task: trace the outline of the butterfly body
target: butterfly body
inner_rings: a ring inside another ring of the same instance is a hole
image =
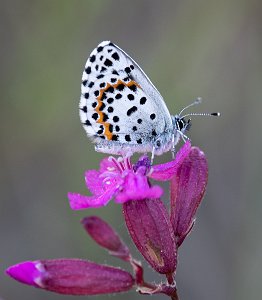
[[[87,61],[82,77],[81,96],[79,108],[81,121],[88,135],[96,145],[96,150],[100,152],[124,155],[127,153],[142,152],[153,152],[158,155],[168,151],[175,146],[181,135],[187,128],[188,122],[182,122],[182,118],[178,116],[171,116],[162,97],[149,79],[135,61],[128,56],[124,51],[114,44],[108,41],[100,43],[93,51]]]

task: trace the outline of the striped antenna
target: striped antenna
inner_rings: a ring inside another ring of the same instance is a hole
[[[184,118],[190,116],[220,116],[220,112],[206,113],[192,113],[186,114],[182,116],[181,115],[183,112],[184,111],[190,107],[196,105],[200,104],[202,102],[202,98],[201,97],[197,97],[195,101],[184,108],[182,109],[178,115],[180,118]]]

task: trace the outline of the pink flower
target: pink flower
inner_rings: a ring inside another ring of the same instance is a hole
[[[94,170],[90,170],[85,173],[85,177],[86,185],[93,195],[91,196],[86,196],[74,193],[69,193],[68,196],[71,208],[75,210],[88,208],[92,208],[104,206],[114,197],[117,203],[123,203],[132,200],[141,200],[145,198],[159,198],[162,194],[162,189],[158,186],[150,186],[146,175],[150,167],[149,159],[147,157],[143,156],[136,165],[132,165],[129,157],[116,159],[112,157],[106,158],[101,161],[99,171]]]
[[[142,156],[135,165],[132,165],[129,157],[121,158],[116,159],[112,157],[106,158],[101,161],[99,171],[93,170],[86,171],[85,176],[86,185],[93,195],[91,196],[87,196],[75,193],[68,193],[69,202],[72,209],[76,210],[80,209],[93,208],[104,206],[114,197],[116,203],[124,203],[130,200],[134,200],[153,199],[160,198],[163,192],[159,186],[151,186],[149,182],[149,177],[162,181],[170,180],[174,175],[177,169],[190,150],[190,142],[187,142],[176,155],[176,159],[164,164],[156,165],[151,168],[149,158],[146,156]]]

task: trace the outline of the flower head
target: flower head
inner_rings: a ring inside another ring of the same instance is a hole
[[[76,193],[68,193],[69,202],[72,209],[76,210],[80,209],[93,208],[104,206],[114,197],[116,203],[124,203],[130,200],[134,200],[153,199],[160,198],[163,192],[159,186],[152,186],[149,182],[149,178],[161,181],[166,181],[171,179],[174,175],[177,169],[188,154],[192,145],[188,141],[177,154],[175,159],[168,163],[151,166],[149,158],[145,155],[140,158],[135,165],[131,165],[130,157],[120,157],[117,159],[110,157],[106,158],[101,161],[99,171],[95,170],[88,170],[85,174],[85,179],[86,185],[93,195],[91,196],[87,196]]]
[[[111,157],[103,159],[100,164],[100,171],[90,170],[85,173],[85,177],[86,185],[93,195],[91,196],[86,196],[74,193],[69,193],[68,196],[71,208],[76,210],[80,209],[100,207],[106,205],[114,196],[116,203],[123,203],[132,200],[141,200],[147,198],[159,198],[162,194],[162,189],[158,186],[150,186],[147,175],[150,167],[150,162],[147,156],[142,156],[138,162],[134,165],[132,165],[129,157],[114,159],[116,158]]]

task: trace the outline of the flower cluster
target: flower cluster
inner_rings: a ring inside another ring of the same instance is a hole
[[[112,198],[123,206],[123,213],[127,228],[132,239],[137,248],[151,267],[157,272],[164,275],[166,279],[166,283],[154,284],[145,281],[143,275],[143,268],[140,262],[133,258],[128,248],[111,226],[103,220],[95,216],[90,216],[83,219],[82,224],[87,233],[102,247],[108,250],[109,254],[125,261],[132,267],[133,273],[111,266],[101,265],[87,260],[71,259],[37,260],[25,262],[12,266],[7,270],[7,274],[21,282],[33,286],[62,294],[83,295],[93,295],[128,291],[135,286],[141,294],[153,294],[162,293],[174,299],[178,299],[175,277],[177,266],[178,249],[191,231],[195,221],[196,212],[204,195],[208,176],[208,165],[204,154],[198,147],[192,147],[188,141],[177,154],[175,159],[168,163],[152,166],[147,156],[142,156],[133,166],[129,157],[116,159],[111,157],[102,160],[99,171],[93,170],[87,171],[85,175],[86,185],[93,195],[87,196],[74,193],[68,193],[70,207],[75,210],[105,206]],[[163,192],[160,186],[151,184],[150,179],[161,181],[170,181],[170,190],[169,211],[165,206],[161,199]]]

